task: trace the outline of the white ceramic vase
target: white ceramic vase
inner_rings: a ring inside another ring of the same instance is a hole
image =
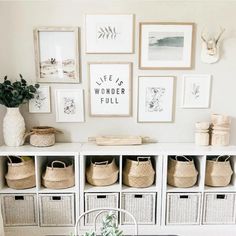
[[[7,108],[7,112],[4,118],[3,123],[3,131],[4,141],[7,146],[10,146],[15,147],[23,145],[24,141],[24,136],[26,131],[24,119],[19,110],[19,108]]]

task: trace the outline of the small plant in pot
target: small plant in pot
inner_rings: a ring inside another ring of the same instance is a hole
[[[25,103],[34,98],[34,95],[39,87],[39,84],[32,85],[28,85],[26,79],[25,81],[23,77],[20,73],[20,81],[11,82],[5,75],[4,80],[0,85],[0,104],[4,105],[7,109],[7,112],[4,118],[3,123],[3,133],[5,144],[8,146],[18,146],[23,145],[25,132],[26,132],[24,119],[21,114],[19,110],[20,105]]]

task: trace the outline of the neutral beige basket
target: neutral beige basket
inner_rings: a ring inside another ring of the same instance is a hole
[[[176,187],[184,188],[191,187],[195,185],[197,181],[198,171],[196,170],[194,162],[192,158],[184,156],[175,156],[175,158],[169,158],[168,165],[168,170],[167,181],[169,185]]]
[[[70,164],[66,165],[66,163],[62,161],[56,160],[47,166],[47,167],[45,172],[42,177],[42,183],[46,188],[55,189],[63,189],[73,187],[75,184],[75,178],[74,173],[73,164]]]
[[[220,187],[229,185],[230,181],[231,181],[231,177],[233,173],[230,163],[229,158],[230,160],[230,156],[227,156],[224,160],[220,161],[220,158],[226,156],[222,155],[214,159],[206,161],[206,171],[205,184],[209,186]]]
[[[35,173],[35,168],[34,163],[32,158],[29,158],[25,159],[21,157],[17,156],[11,157],[13,156],[8,156],[8,161],[9,159],[8,166],[8,171],[6,175],[5,176],[7,184],[10,188],[17,189],[25,189],[32,188],[36,186]]]
[[[124,167],[123,174],[123,183],[128,186],[135,187],[141,187],[139,188],[147,187],[151,186],[154,182],[154,180],[155,172],[151,162],[150,157],[137,157],[137,160],[127,159]]]
[[[86,170],[86,174],[87,182],[92,185],[97,186],[106,186],[114,184],[116,181],[117,183],[118,175],[119,171],[114,158],[110,158],[104,157],[106,158],[100,157],[99,161],[97,160],[91,160],[91,162],[89,166]]]

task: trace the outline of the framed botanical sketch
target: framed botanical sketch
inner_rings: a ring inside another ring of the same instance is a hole
[[[183,84],[182,103],[182,107],[185,108],[209,108],[210,104],[211,86],[211,75],[199,75],[195,74],[197,75],[184,75],[183,78]]]
[[[89,63],[89,69],[90,91],[90,115],[93,116],[131,116],[131,75],[132,63]]]
[[[36,94],[34,95],[34,99],[31,99],[29,102],[29,112],[32,113],[49,113],[51,112],[50,97],[50,87],[46,85],[42,85],[42,83],[39,88],[37,90]]]
[[[138,80],[138,122],[172,122],[173,118],[173,108],[174,86],[174,76],[141,76]]]
[[[192,66],[192,57],[193,41],[194,23],[140,23],[140,44],[139,65],[140,69],[190,69]]]
[[[83,90],[81,89],[58,89],[55,91],[55,95],[56,101],[55,100],[56,107],[56,122],[84,122],[84,105]]]
[[[61,28],[61,27],[45,27],[41,28],[34,29],[35,58],[37,79],[38,82],[51,83],[79,83],[80,79],[80,72],[79,49],[79,33],[78,28],[68,27]]]
[[[91,15],[87,14],[86,17],[86,52],[89,53],[134,53],[134,15],[130,14],[128,15],[107,15],[109,14],[101,15]]]

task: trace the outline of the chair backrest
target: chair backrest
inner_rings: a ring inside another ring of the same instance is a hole
[[[94,232],[97,233],[97,229],[96,225],[98,216],[105,212],[114,211],[123,213],[129,215],[134,223],[134,234],[132,235],[138,235],[138,227],[137,222],[134,216],[129,212],[123,209],[115,208],[96,208],[89,210],[80,215],[76,223],[76,232],[79,236],[79,226],[80,220],[88,214],[98,211],[94,219]]]

